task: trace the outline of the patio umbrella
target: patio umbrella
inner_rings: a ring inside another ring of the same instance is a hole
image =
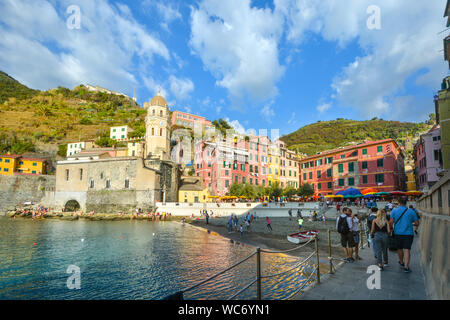
[[[418,191],[414,190],[415,191],[411,191],[405,192],[405,195],[408,195],[419,196],[423,195],[423,192]]]
[[[390,193],[388,192],[379,192],[375,194],[381,196],[386,195],[390,195]]]
[[[374,194],[378,192],[378,190],[374,188],[367,188],[363,190],[360,192],[364,195],[369,194]]]
[[[405,193],[401,191],[393,191],[389,193],[392,195],[396,195],[401,196],[405,195]]]

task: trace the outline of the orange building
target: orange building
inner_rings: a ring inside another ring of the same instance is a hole
[[[26,174],[35,175],[46,174],[46,160],[41,158],[24,157],[20,155],[15,155],[8,154],[4,155],[0,155],[0,174],[3,175]]]

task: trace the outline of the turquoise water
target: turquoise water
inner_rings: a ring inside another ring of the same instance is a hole
[[[246,245],[234,243],[229,240],[194,227],[174,222],[120,221],[78,221],[74,222],[53,220],[40,221],[0,218],[0,299],[161,299],[218,272],[251,254],[255,249]],[[185,295],[185,299],[225,299],[232,295],[255,277],[256,258],[254,257],[243,264],[213,281]],[[263,294],[265,299],[282,299],[294,292],[303,279],[303,274],[296,272],[287,276],[272,278],[263,282]],[[263,274],[281,271],[294,263],[293,257],[277,254],[263,255]],[[69,264],[81,268],[81,289],[68,289],[67,280],[71,274],[66,273]],[[254,286],[237,298],[244,299],[253,299],[256,289]]]

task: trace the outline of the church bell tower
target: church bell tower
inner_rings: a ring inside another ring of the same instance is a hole
[[[145,156],[153,158],[157,157],[162,160],[170,160],[170,133],[169,110],[166,100],[161,95],[159,91],[158,94],[152,98],[149,103],[144,103],[144,108],[147,109],[147,115],[145,120],[146,130],[145,140],[146,144],[146,149]]]

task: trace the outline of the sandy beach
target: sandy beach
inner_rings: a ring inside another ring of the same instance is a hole
[[[294,248],[299,245],[292,243],[287,240],[287,235],[298,231],[297,219],[293,218],[290,221],[288,217],[271,218],[272,232],[268,229],[265,219],[259,218],[252,222],[249,231],[245,231],[241,237],[239,230],[233,230],[233,233],[228,233],[227,223],[228,217],[209,218],[209,224],[206,224],[205,218],[201,218],[189,221],[186,221],[195,226],[200,227],[217,233],[224,237],[234,241],[261,248],[271,250],[286,250]],[[332,253],[332,257],[343,258],[343,251],[340,242],[340,236],[335,230],[335,220],[329,220],[325,222],[319,221],[311,221],[304,219],[302,231],[313,230],[319,230],[319,250],[321,258],[328,256],[328,229],[330,229]],[[288,252],[290,255],[301,256],[311,252],[315,248],[314,242],[312,242],[297,251]],[[242,223],[242,219],[240,219],[238,224]]]

